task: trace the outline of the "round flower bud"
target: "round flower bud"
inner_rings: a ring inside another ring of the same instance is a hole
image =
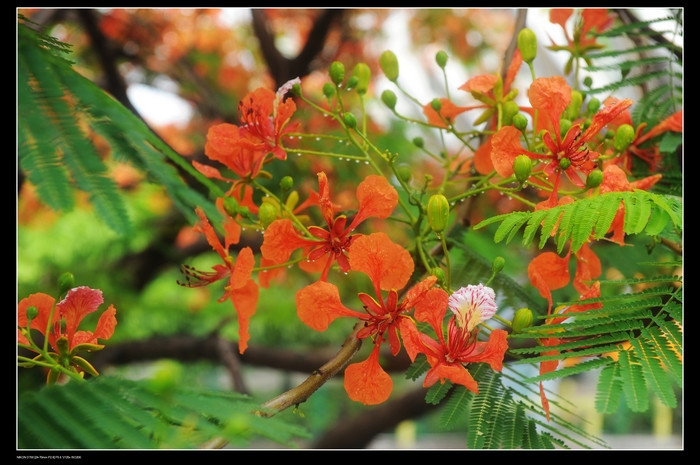
[[[593,83],[593,80],[591,76],[586,76],[583,80],[583,84],[587,87],[591,87]]]
[[[274,205],[269,202],[263,202],[260,206],[258,210],[258,217],[261,224],[264,229],[277,218],[277,209]]]
[[[427,215],[428,221],[433,231],[437,233],[444,231],[447,226],[449,220],[450,208],[449,202],[445,196],[441,194],[434,194],[429,199],[427,207]]]
[[[389,50],[385,50],[381,55],[379,60],[380,66],[382,70],[388,79],[393,82],[397,80],[399,73],[399,66],[397,58],[395,54]]]
[[[389,108],[392,110],[394,110],[397,100],[396,94],[392,91],[387,89],[382,92],[381,97],[382,102]]]
[[[583,100],[583,96],[580,91],[574,90],[571,94],[571,100],[564,113],[564,118],[571,120],[576,120],[579,116]]]
[[[598,110],[600,107],[600,100],[596,98],[591,98],[588,103],[587,106],[587,110],[589,114],[595,114]]]
[[[354,114],[349,112],[345,112],[344,114],[343,112],[343,119],[346,126],[352,129],[356,128],[357,124],[357,122],[356,118]]]
[[[516,113],[512,118],[512,123],[515,128],[521,131],[523,131],[527,128],[528,122],[526,117],[520,113]]]
[[[517,39],[517,44],[522,56],[523,61],[527,63],[531,63],[536,56],[537,52],[537,39],[535,33],[531,29],[527,28],[523,28],[519,33]]]
[[[335,61],[330,64],[329,70],[329,75],[333,83],[337,85],[341,84],[345,77],[345,68],[343,64],[339,61]]]
[[[329,99],[335,94],[335,89],[333,85],[333,84],[326,82],[328,83],[325,83],[322,90],[325,97]]]
[[[358,83],[358,79],[357,76],[351,76],[348,80],[346,84],[347,89],[349,90],[355,88],[355,87]]]
[[[280,186],[282,190],[286,192],[292,188],[294,184],[293,178],[292,177],[287,175],[283,177],[280,181]]]
[[[225,197],[224,199],[223,206],[224,204],[224,209],[231,217],[235,217],[238,212],[238,207],[239,207],[238,203],[236,199],[232,197]]]
[[[512,124],[512,119],[519,111],[519,107],[517,103],[511,100],[510,100],[503,103],[502,116],[502,122],[503,126]]]
[[[616,151],[621,152],[625,150],[628,146],[635,138],[635,130],[631,125],[627,124],[623,124],[618,127],[615,133],[613,141],[613,146]]]
[[[431,275],[436,276],[438,280],[438,283],[442,285],[445,281],[445,273],[443,269],[439,267],[435,267],[431,269]]]
[[[238,209],[238,213],[243,217],[250,220],[254,221],[254,219],[251,214],[250,208],[247,206],[240,206]]]
[[[528,308],[522,308],[516,311],[512,323],[512,327],[513,333],[518,333],[532,325],[534,319],[533,312]]]
[[[357,77],[357,82],[356,89],[359,94],[365,94],[367,91],[370,83],[371,75],[371,71],[369,67],[366,63],[361,62],[356,64],[353,70],[353,77]]]
[[[29,306],[26,310],[26,318],[27,316],[28,323],[35,319],[37,316],[39,311],[37,307],[35,306]]]
[[[423,148],[424,144],[424,142],[423,138],[419,137],[415,137],[412,141],[415,146],[419,148]]]
[[[494,275],[500,272],[504,267],[506,262],[504,258],[500,256],[498,256],[493,260],[492,265],[492,272]]]
[[[58,283],[59,295],[62,296],[66,294],[69,290],[75,287],[75,282],[74,275],[69,272],[65,272],[60,275],[58,279]]]
[[[559,167],[563,170],[564,170],[568,169],[571,165],[571,160],[568,158],[563,158],[559,160]]]
[[[300,84],[296,83],[292,85],[291,90],[292,94],[296,95],[297,96],[301,96],[302,94],[302,90]]]
[[[522,184],[529,178],[532,170],[532,161],[527,155],[521,154],[516,156],[513,163],[513,171],[517,180]]]
[[[440,99],[436,98],[435,98],[431,101],[430,105],[432,109],[439,113],[442,107],[442,103]]]
[[[593,169],[588,175],[586,181],[586,187],[590,188],[594,188],[600,186],[602,182],[604,177],[604,173],[599,169]]]
[[[436,62],[440,68],[444,68],[446,65],[448,59],[448,55],[443,51],[442,50],[438,52],[437,53],[435,57]]]
[[[396,172],[398,177],[404,182],[406,183],[410,181],[412,177],[412,171],[410,166],[406,164],[402,164],[398,166],[397,167]]]

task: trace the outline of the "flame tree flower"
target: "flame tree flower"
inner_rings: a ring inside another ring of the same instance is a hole
[[[349,272],[350,266],[347,255],[351,245],[359,235],[352,233],[358,225],[370,217],[385,219],[393,212],[398,202],[398,194],[383,176],[369,174],[358,186],[355,192],[360,206],[353,220],[346,227],[347,217],[343,215],[335,217],[335,208],[330,199],[330,190],[327,177],[324,172],[318,172],[319,192],[319,205],[324,219],[327,225],[326,229],[316,226],[308,227],[309,232],[314,238],[307,238],[296,230],[291,219],[276,219],[265,230],[261,252],[264,258],[278,264],[286,262],[294,251],[300,248],[309,248],[307,256],[308,260],[314,261],[327,257],[321,276],[321,281],[326,281],[331,265],[336,261],[343,272]]]
[[[284,95],[301,80],[297,78],[284,84],[276,93],[266,88],[259,88],[243,98],[239,104],[239,116],[242,126],[226,123],[221,123],[211,127],[208,132],[205,153],[208,158],[224,165],[244,180],[253,179],[258,175],[263,164],[275,158],[285,161],[287,154],[281,142],[283,136],[296,129],[298,123],[289,126],[290,119],[296,109],[296,105],[292,99],[284,99]],[[193,166],[207,177],[222,180],[236,184],[237,180],[226,178],[216,168],[193,161]]]
[[[466,368],[465,364],[483,362],[488,363],[493,370],[500,371],[505,353],[508,348],[506,331],[498,329],[492,331],[487,342],[478,341],[478,324],[491,318],[497,311],[494,291],[489,287],[480,284],[463,287],[448,296],[447,292],[439,288],[430,289],[427,296],[416,304],[414,316],[417,320],[429,323],[436,332],[437,341],[423,333],[410,333],[411,337],[418,337],[404,342],[412,362],[418,353],[424,353],[431,367],[424,380],[423,386],[427,388],[439,381],[443,384],[448,380],[455,384],[460,384],[478,395],[478,385]],[[448,307],[453,314],[447,324],[447,335],[443,329],[443,323]]]
[[[222,244],[203,210],[197,206],[195,211],[200,220],[194,227],[195,231],[202,233],[213,250],[217,252],[222,259],[224,263],[214,265],[213,271],[201,271],[186,265],[181,266],[182,271],[186,278],[186,283],[178,282],[181,286],[192,287],[199,287],[208,285],[223,279],[228,279],[224,294],[218,299],[220,303],[230,298],[237,313],[239,328],[239,351],[242,355],[247,348],[249,337],[249,321],[255,312],[259,295],[259,290],[257,285],[251,277],[255,260],[251,247],[245,247],[241,249],[235,261],[228,253],[230,245],[238,241],[232,239],[228,233],[230,229],[225,225],[235,224],[231,218],[224,224],[227,234]]]
[[[82,377],[86,371],[96,377],[98,373],[87,360],[79,356],[78,352],[99,350],[105,347],[97,340],[106,340],[111,338],[117,324],[115,307],[111,304],[100,316],[94,332],[78,329],[82,320],[89,314],[95,312],[104,301],[101,290],[93,289],[86,286],[81,286],[69,290],[64,299],[56,304],[52,296],[42,293],[31,294],[18,303],[18,342],[22,347],[40,354],[34,360],[41,360],[43,356],[31,341],[30,330],[36,330],[48,338],[48,342],[54,351],[48,353],[49,357]],[[49,369],[47,383],[55,382],[60,372]],[[28,318],[27,312],[32,307],[36,309],[35,316]]]
[[[297,313],[303,322],[317,331],[325,331],[331,322],[340,317],[357,318],[365,324],[357,333],[357,339],[371,338],[374,348],[365,361],[349,365],[345,370],[344,385],[349,398],[367,405],[379,404],[389,397],[393,388],[391,377],[379,365],[379,351],[383,341],[388,340],[392,354],[397,356],[401,347],[400,335],[405,340],[415,340],[417,331],[414,322],[407,313],[421,303],[437,280],[436,276],[430,276],[409,289],[401,302],[397,291],[405,286],[413,273],[414,265],[409,252],[403,247],[392,242],[384,232],[358,236],[348,254],[349,262],[353,271],[360,271],[369,277],[373,285],[376,298],[364,293],[357,294],[364,307],[364,313],[346,307],[341,301],[338,288],[333,284],[323,281],[318,281],[301,289],[296,296]],[[385,299],[381,291],[388,291]]]
[[[590,125],[584,130],[581,123],[572,124],[563,138],[560,133],[560,120],[564,111],[572,100],[572,90],[561,76],[546,78],[537,78],[530,87],[528,94],[533,109],[539,113],[538,127],[543,128],[542,141],[546,149],[545,153],[537,153],[526,150],[522,147],[520,140],[521,132],[512,126],[504,126],[491,139],[491,157],[494,167],[500,176],[507,177],[513,175],[513,162],[518,155],[524,154],[534,160],[541,160],[546,163],[544,174],[554,178],[552,192],[549,199],[550,204],[556,203],[562,171],[575,186],[585,188],[585,177],[597,166],[595,161],[600,155],[590,147],[596,135],[610,122],[632,105],[632,101],[628,99],[621,100],[603,108],[592,117]]]

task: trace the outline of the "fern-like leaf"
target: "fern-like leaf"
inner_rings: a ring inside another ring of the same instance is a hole
[[[600,357],[582,362],[572,366],[533,377],[529,378],[525,381],[533,383],[548,380],[556,379],[581,373],[609,365],[613,361],[608,357]]]
[[[598,379],[595,401],[596,410],[601,413],[608,414],[615,413],[619,407],[622,396],[622,388],[618,364],[611,364],[602,369]]]
[[[448,381],[444,383],[436,383],[431,386],[426,393],[425,399],[427,403],[435,405],[439,404],[445,397],[448,393],[452,387],[452,383]]]
[[[439,424],[442,429],[447,430],[453,429],[456,423],[465,416],[469,409],[474,393],[468,390],[463,386],[457,386],[452,394],[445,402],[439,418]]]
[[[630,351],[619,351],[619,360],[620,376],[622,380],[622,386],[627,406],[634,412],[645,412],[648,408],[648,393],[641,367],[634,353]]]
[[[669,377],[663,367],[656,353],[656,350],[653,344],[649,344],[649,341],[638,338],[634,338],[630,342],[636,356],[640,362],[647,383],[659,397],[663,404],[671,408],[675,408],[677,404],[675,395]]]

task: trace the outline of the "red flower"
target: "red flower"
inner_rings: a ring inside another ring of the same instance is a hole
[[[571,101],[571,89],[562,77],[557,76],[550,78],[537,78],[532,84],[529,90],[529,98],[533,108],[539,113],[538,125],[543,125],[545,130],[542,139],[548,152],[536,153],[525,150],[520,143],[520,131],[511,126],[505,126],[492,137],[491,159],[498,174],[505,177],[513,175],[513,161],[519,154],[525,154],[533,159],[546,161],[544,171],[549,177],[554,177],[553,188],[550,200],[556,199],[563,171],[574,186],[585,187],[585,178],[596,166],[595,160],[601,155],[587,146],[604,127],[632,104],[632,100],[626,99],[605,107],[594,116],[589,127],[583,131],[580,123],[572,125],[565,137],[561,138],[559,122],[563,112]]]
[[[247,347],[247,342],[250,338],[248,329],[250,319],[255,312],[257,304],[259,291],[256,282],[251,278],[255,260],[251,247],[245,247],[241,249],[235,262],[228,252],[229,246],[235,242],[227,235],[223,245],[201,207],[197,207],[195,211],[201,221],[195,225],[194,230],[203,233],[207,241],[223,260],[223,264],[214,265],[213,271],[207,272],[183,265],[182,271],[186,278],[187,282],[178,284],[189,287],[196,287],[205,286],[223,279],[228,279],[224,294],[218,299],[220,303],[230,298],[237,313],[239,326],[239,352],[243,354]],[[232,224],[232,219],[228,217],[224,227],[228,231],[227,225]]]
[[[298,78],[285,84],[275,93],[269,89],[259,88],[246,96],[239,104],[239,115],[242,126],[225,123],[218,124],[210,128],[207,134],[207,141],[204,154],[212,160],[220,162],[243,179],[251,179],[257,176],[263,164],[271,160],[268,155],[282,160],[286,159],[287,154],[281,142],[282,137],[295,129],[296,125],[288,126],[289,121],[297,106],[292,99],[282,99],[292,85],[299,82]],[[195,168],[208,177],[235,183],[236,181],[225,177],[215,168],[193,161]]]
[[[389,397],[393,386],[392,380],[379,364],[379,349],[382,343],[388,339],[392,354],[397,355],[401,347],[400,335],[406,340],[415,340],[417,331],[414,323],[407,314],[411,309],[420,305],[437,279],[433,276],[426,278],[409,290],[399,303],[398,290],[405,286],[413,272],[414,264],[408,251],[403,247],[393,243],[384,232],[358,236],[348,254],[351,270],[364,272],[373,283],[376,299],[365,293],[357,294],[364,307],[364,313],[350,309],[341,302],[338,287],[322,280],[301,289],[296,296],[297,313],[303,322],[317,331],[324,331],[335,318],[344,317],[357,318],[365,322],[365,326],[356,334],[358,339],[371,338],[375,347],[367,361],[349,365],[346,369],[344,384],[349,397],[353,400],[369,405],[381,403]],[[382,291],[389,291],[385,299],[382,295]]]
[[[566,23],[573,13],[574,9],[564,8],[558,8],[550,10],[550,22],[561,25],[567,41],[567,46],[558,45],[552,40],[553,45],[548,47],[550,50],[566,50],[570,52],[573,57],[581,57],[585,58],[586,53],[603,47],[597,43],[594,33],[600,33],[606,30],[613,24],[615,16],[609,13],[607,9],[581,9],[580,16],[574,24],[573,39],[569,34]]]
[[[464,364],[483,362],[488,363],[495,371],[502,370],[502,362],[508,346],[506,339],[507,333],[503,330],[493,330],[487,342],[477,341],[478,331],[476,327],[479,323],[492,317],[496,312],[495,295],[492,289],[481,285],[475,286],[471,285],[460,289],[449,296],[444,290],[437,288],[430,289],[426,297],[416,304],[415,319],[429,323],[433,328],[437,336],[437,341],[422,333],[411,333],[414,338],[409,342],[404,342],[412,361],[418,353],[424,353],[431,367],[424,380],[423,387],[430,387],[439,380],[443,385],[446,380],[462,385],[478,395],[478,385],[466,368]],[[443,331],[443,322],[448,305],[453,314],[448,323],[446,337]]]
[[[319,203],[327,228],[312,226],[307,229],[314,238],[305,237],[296,230],[290,219],[277,219],[266,228],[261,249],[263,257],[277,264],[286,262],[294,251],[300,248],[308,248],[307,259],[314,262],[327,256],[320,280],[326,281],[332,263],[337,262],[343,272],[348,272],[350,268],[347,255],[349,248],[358,235],[352,233],[358,225],[369,217],[386,218],[392,213],[398,202],[398,194],[383,176],[375,175],[368,176],[357,186],[356,193],[359,204],[358,211],[350,224],[346,226],[347,220],[345,215],[335,216],[335,208],[330,199],[330,190],[325,172],[318,172],[319,190]]]
[[[32,350],[27,334],[22,329],[26,328],[28,323],[27,312],[28,307],[36,307],[38,314],[31,320],[30,329],[36,330],[46,337],[46,331],[49,327],[48,340],[56,355],[58,360],[67,359],[68,365],[72,365],[80,371],[87,369],[93,374],[97,374],[96,370],[85,360],[76,354],[82,350],[98,350],[104,347],[98,340],[106,340],[111,338],[117,324],[115,307],[111,305],[101,314],[94,332],[78,329],[83,318],[89,314],[95,312],[104,301],[101,291],[84,286],[70,289],[63,300],[54,305],[55,300],[52,296],[42,293],[33,294],[21,300],[18,305],[18,343],[28,346]]]

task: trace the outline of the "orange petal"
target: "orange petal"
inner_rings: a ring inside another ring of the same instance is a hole
[[[569,307],[566,311],[567,314],[572,313],[584,311],[592,309],[598,309],[603,307],[603,303],[597,302],[599,303],[580,304],[576,304]],[[600,282],[596,281],[580,296],[580,300],[585,300],[587,299],[600,297]]]
[[[521,53],[518,48],[514,53],[513,58],[506,72],[506,76],[504,80],[504,94],[508,92],[523,62]]]
[[[33,306],[37,308],[38,312],[37,316],[31,322],[31,329],[36,329],[44,335],[48,324],[49,315],[56,300],[51,296],[44,293],[35,293],[23,298],[18,304],[18,310],[17,325],[20,327],[27,327],[27,320],[26,311],[29,307]],[[54,310],[52,317],[52,324],[59,320],[60,315],[58,310]],[[28,342],[25,338],[25,343]]]
[[[566,82],[564,78],[560,76],[535,78],[528,91],[528,96],[532,106],[539,111],[539,117],[545,117],[553,129],[555,134],[559,134],[559,122],[562,114],[571,101],[572,90]]]
[[[71,341],[82,319],[87,315],[95,311],[104,301],[101,290],[96,289],[92,289],[86,286],[82,286],[69,290],[64,299],[56,305],[56,309],[65,320],[65,333],[68,337],[68,340]]]
[[[398,194],[395,188],[391,186],[384,176],[374,175],[368,175],[357,187],[356,194],[359,204],[358,211],[350,226],[351,231],[360,223],[369,217],[386,218],[390,216],[398,203]]]
[[[424,380],[423,387],[429,387],[439,380],[443,385],[446,380],[450,380],[452,383],[462,385],[476,394],[478,394],[478,384],[464,366],[460,364],[449,364],[439,363],[428,371]]]
[[[540,395],[541,399],[541,403],[545,412],[547,421],[550,421],[550,409],[548,400],[544,389],[543,382],[541,381],[539,385]]]
[[[581,137],[582,140],[590,140],[593,136],[599,132],[608,124],[612,122],[627,110],[633,103],[631,99],[623,99],[605,107],[597,112],[593,117],[590,125],[586,130]]]
[[[103,312],[98,321],[96,329],[93,337],[105,340],[111,338],[114,332],[115,328],[117,324],[116,316],[116,310],[114,306],[110,305],[107,310]]]
[[[414,316],[418,321],[430,323],[435,328],[441,328],[443,319],[447,309],[449,296],[447,292],[440,288],[435,287],[430,289],[426,294],[424,298],[415,303],[415,307]]]
[[[367,235],[363,235],[354,240],[349,250],[348,255],[351,268],[355,271],[361,271],[368,275],[375,286],[383,290],[400,289],[404,287],[414,270],[414,264],[410,254],[404,247],[394,243],[386,233],[378,232]]]
[[[459,87],[460,90],[464,90],[469,92],[477,91],[486,94],[492,90],[495,84],[498,80],[498,76],[494,74],[485,74],[483,75],[479,75],[469,79],[466,83]]]
[[[213,227],[210,223],[205,213],[201,207],[196,207],[195,212],[201,221],[194,226],[194,230],[202,233],[213,250],[217,252],[223,260],[227,258],[228,253],[221,243]]]
[[[303,239],[295,229],[291,220],[287,219],[278,219],[274,221],[265,229],[263,243],[260,248],[263,257],[277,264],[286,262],[294,251],[309,244],[310,241]]]
[[[428,123],[434,126],[444,128],[448,127],[443,120],[443,119],[449,122],[454,122],[454,119],[460,114],[475,107],[463,107],[457,106],[448,99],[446,98],[439,99],[442,103],[439,115],[432,107],[430,103],[424,105],[423,110],[424,114],[428,120]]]
[[[366,405],[374,405],[382,403],[389,398],[393,388],[393,382],[390,376],[383,370],[378,361],[379,355],[379,345],[376,345],[369,357],[365,361],[349,365],[345,370],[344,381],[344,386],[349,398],[354,401],[360,402]]]
[[[575,289],[581,293],[584,293],[590,286],[590,284],[586,284],[585,281],[591,281],[597,278],[601,275],[602,271],[601,263],[599,257],[593,252],[588,244],[584,244],[575,255],[577,262],[576,270],[573,283]]]
[[[550,311],[552,304],[552,298],[551,291],[562,288],[567,285],[570,279],[568,267],[569,257],[561,257],[553,252],[544,252],[533,259],[528,266],[528,274],[531,284],[539,291],[540,295],[548,300]]]
[[[618,165],[613,164],[605,167],[603,181],[600,186],[600,193],[630,191],[630,184],[625,173]]]
[[[500,176],[505,177],[510,177],[513,173],[513,164],[514,160],[517,156],[527,152],[523,148],[520,141],[521,134],[519,130],[512,126],[504,126],[495,134],[490,138],[491,148],[490,155],[493,166]]]
[[[507,332],[499,329],[495,329],[490,334],[487,342],[477,342],[476,350],[468,357],[460,361],[472,363],[481,362],[488,363],[494,371],[502,371],[502,364],[505,353],[508,349]]]
[[[661,179],[663,175],[661,173],[650,176],[634,181],[630,183],[630,188],[633,189],[648,190],[654,185]]]
[[[264,288],[268,288],[273,279],[281,282],[284,278],[286,274],[286,267],[277,267],[266,270],[261,270],[258,275],[258,282],[260,286]],[[265,267],[272,266],[278,264],[271,260],[261,257],[260,262],[261,267]]]
[[[230,245],[237,244],[240,240],[242,229],[239,223],[232,217],[226,211],[224,207],[224,198],[219,196],[216,200],[216,204],[217,210],[223,215],[223,226],[225,234],[224,241],[224,249],[229,250]]]
[[[338,288],[334,285],[324,281],[318,281],[299,290],[296,295],[296,303],[297,313],[300,319],[308,326],[317,331],[325,331],[331,322],[337,318],[346,316],[362,318],[364,314],[352,310],[344,306],[340,299]]]
[[[421,341],[420,333],[416,327],[415,322],[409,318],[400,318],[398,323],[404,347],[411,361],[415,361],[415,357],[425,349]]]
[[[248,346],[248,341],[250,337],[249,332],[249,322],[251,317],[255,314],[259,296],[259,292],[258,285],[252,280],[248,280],[245,285],[231,291],[230,296],[236,311],[239,327],[239,353],[243,354]]]
[[[476,152],[474,154],[474,165],[478,173],[485,175],[490,174],[494,170],[494,166],[491,158],[492,146],[491,138],[493,137],[489,136],[485,143],[480,145]]]
[[[550,10],[549,20],[553,23],[558,24],[566,31],[566,23],[573,13],[573,9],[569,8],[554,8]]]

